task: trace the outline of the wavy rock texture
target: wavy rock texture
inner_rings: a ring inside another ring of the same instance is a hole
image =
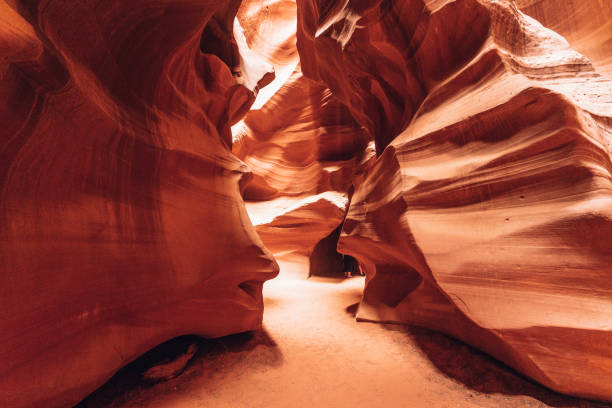
[[[525,13],[536,19],[547,27],[564,36],[570,43],[572,47],[589,58],[599,73],[605,74],[612,79],[612,2],[605,0],[516,0],[517,6]]]
[[[349,193],[353,180],[375,156],[372,148],[368,149],[368,138],[365,132],[353,122],[346,109],[335,100],[327,89],[303,77],[298,67],[291,77],[261,109],[253,110],[247,114],[240,136],[233,150],[238,157],[242,158],[253,172],[253,177],[245,186],[243,193],[249,213],[265,245],[273,252],[291,251],[309,255],[316,244],[342,223],[348,207]]]
[[[355,255],[367,272],[366,289],[357,317],[368,320],[414,323],[445,332],[487,352],[548,387],[564,393],[612,401],[612,223],[611,146],[612,88],[608,80],[598,75],[586,59],[570,49],[564,39],[518,11],[512,3],[502,0],[327,2],[316,0],[298,0],[298,47],[304,74],[315,80],[323,80],[375,139],[379,158],[362,182],[357,182],[339,244],[339,251]]]
[[[261,93],[242,123],[235,126],[233,152],[247,164],[252,172],[252,177],[244,184],[243,193],[249,213],[265,245],[275,253],[290,251],[310,255],[315,245],[342,223],[348,207],[349,192],[354,178],[373,155],[367,148],[370,138],[363,128],[356,123],[345,106],[332,96],[328,88],[302,76],[296,45],[296,5],[294,1],[248,1],[241,6],[238,16],[244,28],[247,44],[265,58],[266,62],[274,66],[278,78]]]
[[[187,333],[213,337],[259,328],[263,310],[261,284],[276,274],[277,266],[257,236],[246,213],[238,185],[247,168],[230,152],[231,140],[230,125],[241,118],[255,99],[254,91],[274,78],[269,66],[245,47],[245,38],[234,18],[240,2],[139,0],[127,2],[54,0],[50,1],[0,1],[0,116],[2,125],[0,143],[0,399],[2,407],[51,407],[73,405],[110,377],[120,367],[165,340]]]
[[[62,407],[79,401],[126,363],[165,340],[185,333],[213,337],[258,328],[262,319],[261,284],[278,270],[248,218],[241,193],[261,239],[272,251],[308,253],[346,218],[338,248],[358,258],[368,276],[358,318],[418,324],[448,333],[487,352],[556,391],[612,401],[612,220],[611,169],[612,86],[565,40],[525,15],[507,0],[401,0],[391,1],[255,0],[222,2],[209,0],[55,1],[0,1],[0,119],[0,400],[5,407]],[[610,66],[609,5],[604,1],[517,0],[517,7],[562,33],[604,73]]]

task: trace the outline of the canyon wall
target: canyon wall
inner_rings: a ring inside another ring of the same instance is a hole
[[[326,86],[305,77],[302,73],[296,45],[296,2],[288,0],[262,2],[251,0],[243,3],[237,16],[245,30],[247,45],[264,57],[275,69],[276,79],[260,93],[252,108],[241,122],[233,128],[233,152],[248,165],[253,176],[244,182],[243,194],[250,217],[265,245],[275,254],[292,253],[311,255],[316,244],[342,224],[348,205],[353,179],[363,172],[363,165],[374,158],[369,135],[353,118],[346,107],[337,100]]]
[[[163,341],[186,333],[214,337],[260,328],[262,315],[261,283],[277,274],[277,265],[260,241],[246,213],[239,187],[248,170],[231,152],[231,126],[248,111],[258,89],[274,78],[270,66],[245,47],[244,34],[234,18],[241,2],[152,0],[75,2],[66,0],[34,1],[0,1],[0,116],[2,125],[0,143],[0,406],[6,407],[55,407],[75,404],[108,379],[118,369]]]
[[[261,284],[278,272],[270,252],[311,254],[318,243],[342,224],[338,251],[356,256],[367,275],[358,319],[422,325],[467,341],[555,391],[612,401],[612,206],[612,87],[605,75],[610,67],[610,7],[604,0],[574,1],[496,0],[246,1],[140,0],[133,2],[0,0],[0,133],[0,400],[8,407],[54,407],[76,403],[130,361],[165,340],[187,333],[213,337],[259,328],[262,316]],[[519,9],[566,36],[569,42],[522,13]]]
[[[612,2],[605,0],[516,0],[516,4],[523,12],[536,19],[545,26],[562,35],[567,39],[573,48],[588,57],[599,73],[604,74],[612,79]]]
[[[611,166],[612,87],[608,79],[599,75],[586,58],[571,49],[565,39],[520,12],[512,2],[501,0],[326,2],[315,0],[298,0],[298,47],[305,76],[324,82],[375,140],[379,158],[363,180],[355,182],[355,190],[339,241],[339,251],[355,256],[368,274],[359,319],[417,324],[439,330],[474,345],[552,389],[579,396],[612,400],[612,241],[612,189]]]

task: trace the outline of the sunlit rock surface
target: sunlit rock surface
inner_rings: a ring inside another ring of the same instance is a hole
[[[217,1],[139,0],[130,2],[0,1],[0,245],[0,405],[11,407],[55,407],[76,403],[130,361],[165,340],[188,333],[212,337],[258,328],[262,320],[261,284],[278,270],[268,251],[310,255],[323,240],[326,257],[332,252],[336,228],[344,222],[338,250],[355,256],[368,276],[358,315],[359,319],[417,324],[439,330],[470,343],[555,391],[612,401],[612,223],[611,167],[612,87],[604,76],[610,69],[610,4],[605,0],[459,0],[331,1],[317,0]],[[522,13],[519,9],[566,36],[569,42]]]
[[[241,118],[255,99],[254,91],[274,78],[269,65],[245,48],[244,35],[234,18],[240,2],[143,0],[126,2],[56,0],[51,2],[0,1],[0,112],[2,136],[0,140],[0,406],[5,407],[55,407],[75,404],[128,362],[165,340],[185,333],[213,337],[259,328],[262,316],[261,283],[274,276],[278,269],[252,227],[239,192],[239,183],[247,168],[231,152],[230,126]]]
[[[346,194],[332,191],[304,198],[283,198],[267,201],[247,204],[249,215],[258,233],[269,248],[276,253],[287,252],[296,252],[303,255],[310,255],[316,244],[341,224],[348,209],[348,199]]]
[[[572,47],[589,58],[598,71],[612,79],[612,3],[608,0],[516,0],[517,6],[524,12],[537,20],[547,27],[562,35],[568,40]]]
[[[476,346],[536,380],[560,392],[612,401],[612,196],[610,155],[612,104],[611,82],[597,74],[587,59],[571,49],[563,38],[521,13],[510,1],[352,1],[331,3],[314,0],[298,0],[298,46],[305,75],[325,83],[375,139],[379,157],[372,170],[356,185],[339,244],[339,251],[355,255],[368,274],[359,319],[413,323],[443,331]]]
[[[243,183],[243,193],[249,213],[260,236],[267,247],[275,253],[290,251],[310,256],[315,245],[342,223],[348,207],[349,191],[356,175],[363,171],[365,163],[374,156],[372,150],[367,148],[370,138],[363,128],[356,123],[346,107],[337,100],[326,86],[315,82],[302,75],[296,44],[296,1],[247,1],[241,6],[238,16],[244,28],[248,46],[259,53],[275,68],[276,79],[261,92],[244,121],[233,127],[233,152],[247,164],[253,175]]]
[[[330,94],[329,90],[303,77],[298,67],[290,78],[271,99],[260,109],[249,112],[233,149],[236,155],[245,161],[253,175],[245,184],[243,191],[248,211],[265,245],[273,252],[292,250],[308,255],[316,243],[342,223],[348,207],[349,193],[354,178],[374,156],[373,149],[368,149],[368,139],[365,132],[356,125],[344,107]]]

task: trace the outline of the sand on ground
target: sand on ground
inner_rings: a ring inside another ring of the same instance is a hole
[[[281,269],[279,277],[266,283],[264,288],[265,310],[263,331],[200,341],[200,349],[183,374],[174,379],[153,385],[143,384],[129,368],[82,403],[82,407],[214,408],[219,407],[277,408],[286,407],[428,407],[611,407],[605,404],[576,399],[552,392],[519,376],[503,365],[462,343],[428,330],[404,326],[357,322],[353,316],[363,289],[364,278],[307,278],[307,263],[304,258],[279,258]]]

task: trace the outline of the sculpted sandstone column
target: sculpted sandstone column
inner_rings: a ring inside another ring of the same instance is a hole
[[[442,331],[478,347],[553,390],[585,397],[612,400],[612,185],[610,153],[612,142],[612,85],[595,71],[587,59],[571,49],[563,38],[521,13],[510,0],[420,0],[327,2],[319,0],[298,0],[298,44],[304,75],[324,82],[374,138],[379,157],[362,182],[358,181],[340,239],[339,251],[354,255],[366,269],[367,279],[358,319],[412,323]]]
[[[361,170],[363,163],[373,156],[367,148],[370,137],[352,117],[347,108],[334,97],[326,86],[311,80],[302,75],[296,44],[296,0],[278,0],[273,1],[244,1],[238,13],[249,47],[265,57],[266,61],[274,66],[277,76],[274,82],[262,91],[242,123],[233,127],[234,142],[232,151],[249,166],[253,176],[245,183],[243,193],[249,213],[265,245],[274,253],[291,252],[310,255],[315,245],[342,223],[348,207],[348,195],[354,178]]]
[[[248,110],[258,88],[273,78],[267,67],[253,64],[252,55],[234,40],[233,30],[240,37],[240,27],[235,21],[238,1],[141,0],[128,2],[52,0],[0,2],[0,116],[2,124],[0,142],[0,399],[2,407],[49,407],[73,405],[108,379],[116,370],[163,341],[186,333],[214,337],[259,328],[262,316],[261,284],[276,275],[277,266],[253,230],[238,189],[247,167],[231,153],[230,127]],[[263,83],[252,73],[265,74]]]

